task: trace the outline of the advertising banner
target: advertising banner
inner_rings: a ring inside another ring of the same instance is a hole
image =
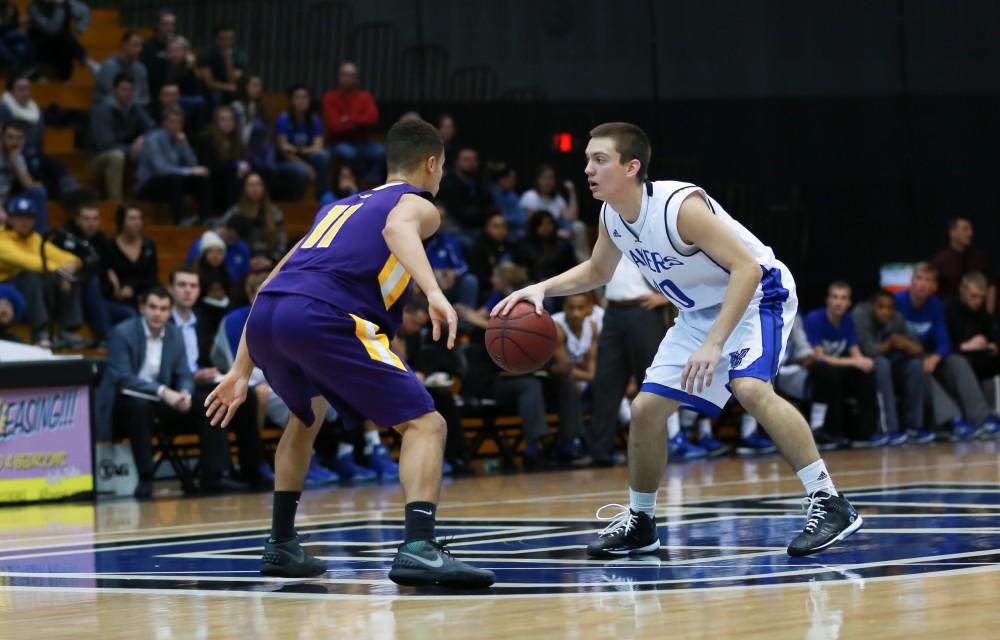
[[[56,499],[92,491],[94,487],[90,420],[89,389],[86,385],[80,386],[25,389],[0,389],[0,503],[23,502]]]

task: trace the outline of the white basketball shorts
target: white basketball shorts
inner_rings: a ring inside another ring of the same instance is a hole
[[[690,408],[707,417],[717,417],[731,396],[730,380],[739,377],[751,377],[773,382],[784,355],[785,346],[790,335],[798,304],[794,280],[789,270],[780,262],[773,268],[765,271],[761,283],[742,318],[724,345],[721,359],[713,374],[712,384],[693,394],[682,390],[681,376],[688,359],[704,342],[720,311],[720,306],[696,311],[681,311],[674,326],[670,328],[660,345],[652,363],[646,373],[640,390],[680,401],[682,407]]]

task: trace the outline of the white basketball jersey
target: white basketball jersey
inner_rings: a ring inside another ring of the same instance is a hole
[[[595,305],[592,313],[584,319],[580,336],[575,335],[570,328],[566,320],[565,313],[561,312],[552,315],[553,321],[560,326],[567,338],[566,347],[572,362],[577,363],[582,361],[589,351],[594,340],[596,340],[602,328],[604,309]]]
[[[653,287],[668,297],[681,312],[699,310],[721,304],[729,283],[730,273],[697,247],[683,242],[677,230],[677,219],[682,202],[690,195],[697,194],[704,198],[715,215],[734,232],[755,259],[764,269],[769,270],[779,264],[772,250],[726,212],[723,207],[698,186],[678,181],[645,182],[639,219],[629,225],[608,203],[602,208],[601,218],[612,240],[622,253],[636,265]]]

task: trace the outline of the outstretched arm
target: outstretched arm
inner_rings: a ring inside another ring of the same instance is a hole
[[[566,296],[589,291],[605,284],[610,280],[621,258],[621,253],[611,240],[605,227],[601,223],[597,242],[589,259],[562,273],[542,282],[514,292],[496,305],[492,311],[490,316],[505,315],[521,300],[526,300],[534,305],[538,314],[542,314],[542,300],[548,296]]]

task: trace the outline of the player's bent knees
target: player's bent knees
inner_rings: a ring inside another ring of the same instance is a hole
[[[774,395],[774,390],[770,383],[764,381],[756,378],[745,377],[732,379],[730,384],[734,395],[738,401],[746,410],[752,414]]]
[[[434,411],[423,415],[417,418],[396,426],[395,428],[399,433],[404,434],[409,431],[413,431],[418,432],[426,437],[436,437],[443,441],[445,440],[447,431],[447,425],[443,417],[440,413]]]
[[[630,431],[645,431],[665,428],[665,421],[667,414],[661,405],[662,399],[648,394],[639,394],[631,404],[631,410]]]

